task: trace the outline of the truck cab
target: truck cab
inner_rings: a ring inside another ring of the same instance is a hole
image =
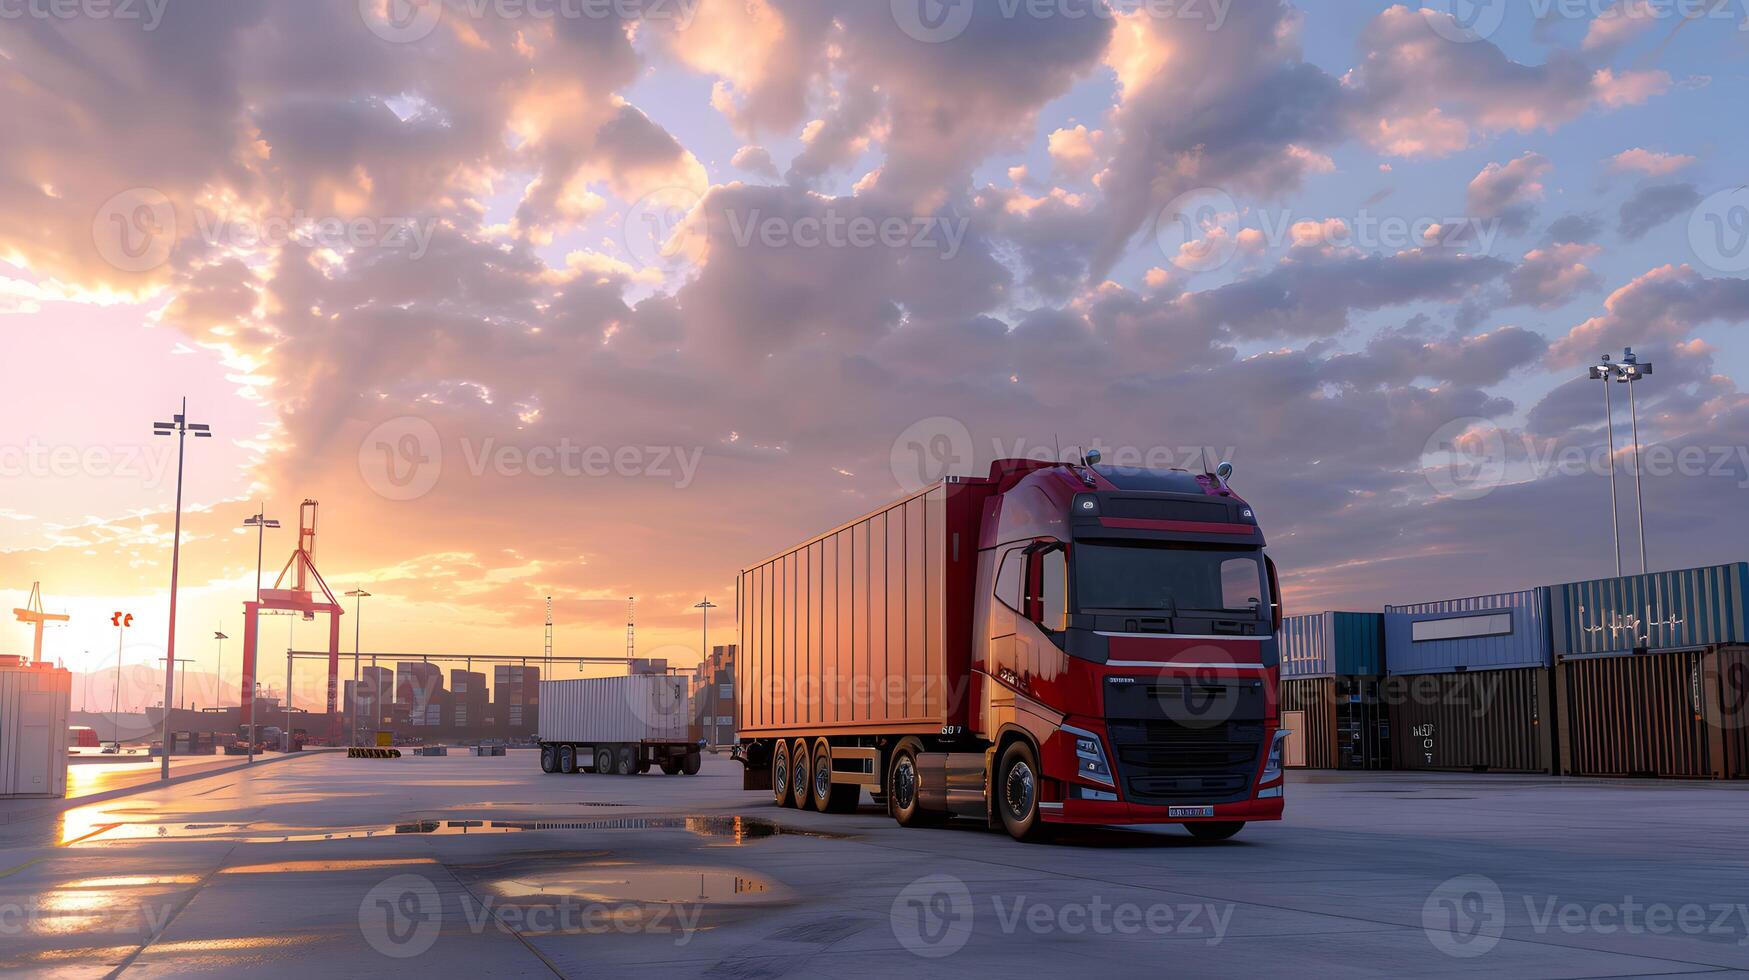
[[[1010,461],[996,464],[981,518],[973,617],[969,736],[989,746],[984,767],[992,816],[1018,837],[1040,836],[1053,824],[1186,823],[1199,838],[1228,838],[1248,821],[1280,819],[1283,807],[1275,633],[1281,612],[1278,580],[1253,509],[1216,474]]]

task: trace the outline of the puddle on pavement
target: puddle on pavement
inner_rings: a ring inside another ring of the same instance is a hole
[[[717,906],[786,903],[792,896],[784,886],[734,869],[714,868],[639,866],[616,862],[559,871],[544,872],[490,881],[484,885],[502,899],[518,902],[570,900],[603,904],[696,904]]]
[[[425,820],[380,826],[319,829],[257,823],[145,823],[92,821],[83,823],[68,822],[62,845],[96,845],[125,841],[222,839],[250,843],[305,842],[403,836],[453,836],[540,832],[589,831],[680,830],[729,846],[739,846],[753,840],[782,835],[842,839],[850,835],[795,829],[757,818],[712,815],[702,816],[605,818],[588,820]],[[71,833],[73,827],[80,827],[77,835]]]

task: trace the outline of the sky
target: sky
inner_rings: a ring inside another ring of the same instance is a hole
[[[638,653],[695,663],[709,596],[711,643],[731,642],[737,569],[949,473],[979,473],[1000,456],[1066,457],[1098,447],[1108,461],[1192,467],[1230,459],[1283,571],[1290,614],[1469,595],[1614,574],[1603,390],[1587,368],[1630,345],[1655,371],[1635,388],[1648,562],[1654,570],[1748,559],[1749,192],[1742,167],[1749,24],[1744,0],[1436,0],[1424,3],[1144,0],[72,0],[0,5],[0,405],[0,588],[21,604],[33,580],[72,621],[47,633],[46,654],[79,669],[158,664],[166,648],[177,451],[150,427],[187,406],[216,436],[186,445],[177,655],[234,686],[258,539],[240,523],[259,509],[286,525],[262,542],[269,581],[293,551],[302,500],[320,501],[315,562],[333,591],[371,592],[341,623],[368,651],[540,655],[547,596],[553,597],[556,654],[622,654],[629,597],[635,595]],[[1627,386],[1612,387],[1624,569],[1641,567]],[[266,619],[263,648],[318,647],[325,624]],[[7,622],[0,649],[29,652],[29,627]]]

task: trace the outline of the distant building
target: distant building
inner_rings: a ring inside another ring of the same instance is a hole
[[[485,729],[489,701],[485,673],[452,668],[450,676],[450,726],[459,734],[477,734]]]
[[[444,725],[443,708],[447,698],[444,688],[441,669],[429,663],[421,662],[403,662],[397,664],[395,677],[396,707],[406,709],[408,726],[414,728],[438,728]]]
[[[696,667],[690,680],[690,694],[694,715],[694,723],[700,730],[700,737],[713,746],[730,745],[736,741],[734,673],[735,644],[713,646],[711,656]]]

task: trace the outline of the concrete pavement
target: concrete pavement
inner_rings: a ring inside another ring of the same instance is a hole
[[[352,760],[334,756],[213,776],[70,809],[58,817],[0,827],[0,970],[62,975],[364,976],[415,970],[427,976],[878,977],[894,976],[1459,975],[1574,977],[1749,971],[1749,853],[1740,836],[1749,787],[1399,774],[1294,774],[1285,823],[1251,826],[1229,844],[1198,845],[1179,830],[1076,835],[1055,846],[1026,846],[974,826],[905,831],[873,807],[843,817],[782,810],[739,788],[739,767],[713,756],[698,777],[543,776],[531,751],[504,756]]]

